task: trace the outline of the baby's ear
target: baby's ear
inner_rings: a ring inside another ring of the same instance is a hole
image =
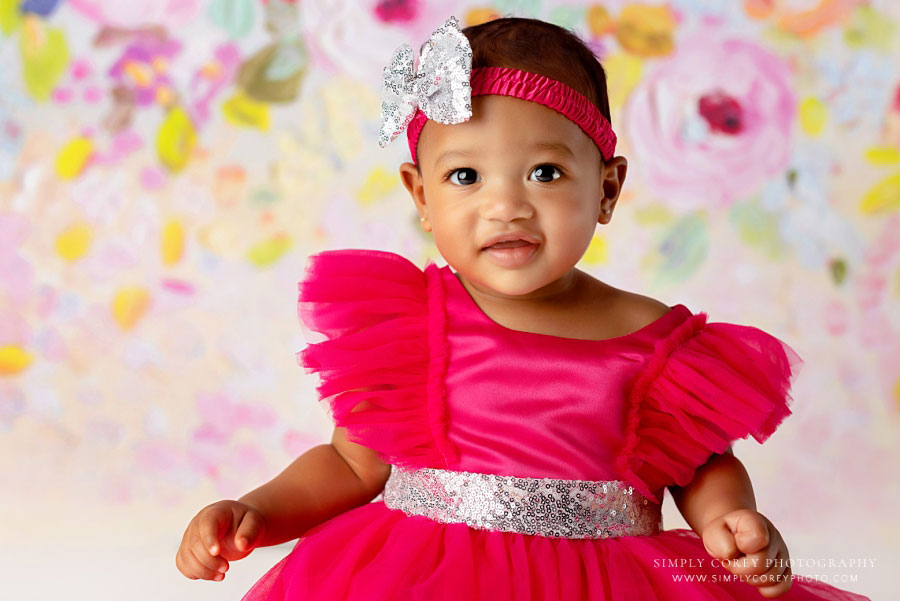
[[[626,177],[628,164],[626,158],[622,156],[615,156],[605,163],[603,170],[603,180],[601,184],[603,188],[605,198],[615,201],[619,197]]]
[[[415,164],[409,162],[403,162],[399,168],[399,173],[404,186],[406,188],[416,207],[417,212],[421,215],[426,215],[423,179],[421,173]],[[423,226],[428,225],[423,222]]]
[[[411,196],[415,197],[416,194],[420,193],[420,189],[422,188],[422,177],[419,167],[410,162],[403,162],[399,168],[399,174],[403,184]]]

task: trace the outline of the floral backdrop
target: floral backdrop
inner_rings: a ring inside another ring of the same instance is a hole
[[[401,253],[423,267],[427,257],[443,263],[400,183],[396,167],[409,156],[404,142],[377,148],[381,70],[399,43],[417,46],[452,13],[466,26],[504,15],[539,17],[576,31],[590,44],[607,69],[614,127],[631,168],[614,219],[599,230],[580,267],[614,285],[707,312],[712,320],[760,326],[790,343],[807,362],[795,385],[793,415],[765,446],[743,441],[735,447],[754,479],[760,509],[784,532],[794,556],[870,557],[878,563],[841,586],[873,595],[887,591],[889,565],[898,559],[900,440],[900,4],[891,0],[779,0],[634,2],[406,0],[0,0],[0,507],[21,544],[91,538],[97,544],[160,531],[173,556],[162,577],[175,580],[174,552],[187,521],[201,506],[220,498],[235,498],[272,477],[301,452],[330,439],[331,423],[293,355],[306,343],[295,315],[296,286],[308,254],[324,248],[377,248]],[[667,527],[683,525],[668,500]]]

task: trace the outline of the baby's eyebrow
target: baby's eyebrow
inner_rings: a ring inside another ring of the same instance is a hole
[[[440,154],[436,159],[435,164],[438,165],[445,161],[456,158],[471,158],[474,154],[468,151],[454,150],[448,150]]]
[[[529,148],[558,152],[568,156],[574,160],[575,154],[565,143],[557,141],[539,141],[532,144]],[[438,155],[434,165],[439,165],[443,162],[451,159],[472,158],[476,154],[466,150],[447,150]]]
[[[534,148],[558,152],[569,156],[574,159],[576,154],[564,143],[560,142],[543,141],[534,143],[531,147]]]

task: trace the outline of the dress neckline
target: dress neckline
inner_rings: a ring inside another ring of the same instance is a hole
[[[676,316],[683,315],[690,316],[691,312],[686,306],[680,303],[670,307],[668,311],[656,319],[638,329],[620,336],[601,339],[590,339],[572,338],[509,328],[495,321],[484,312],[448,265],[440,269],[446,273],[446,277],[453,281],[457,291],[471,309],[481,320],[495,328],[513,335],[536,337],[540,339],[553,339],[569,343],[604,344],[626,341],[647,333],[652,330],[661,327]]]

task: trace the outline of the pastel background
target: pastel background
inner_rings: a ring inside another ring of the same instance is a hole
[[[39,599],[235,599],[290,547],[263,548],[233,566],[223,583],[187,580],[175,568],[174,556],[187,522],[201,507],[221,498],[235,498],[279,473],[296,455],[331,438],[331,422],[293,356],[305,343],[295,312],[296,288],[307,254],[326,248],[377,248],[401,253],[419,265],[438,256],[396,174],[408,151],[403,139],[382,150],[377,145],[381,69],[400,42],[418,46],[451,12],[469,25],[504,14],[539,17],[573,29],[589,41],[608,69],[614,126],[631,169],[611,225],[599,229],[580,267],[611,284],[708,312],[710,319],[758,326],[788,341],[807,362],[794,390],[794,414],[765,446],[743,440],[734,448],[753,476],[759,507],[782,531],[796,559],[872,560],[873,567],[794,569],[882,600],[895,590],[900,522],[900,33],[900,3],[890,0],[770,0],[661,2],[313,0],[0,0],[0,541],[0,599]],[[670,498],[665,505],[665,527],[684,526]]]

